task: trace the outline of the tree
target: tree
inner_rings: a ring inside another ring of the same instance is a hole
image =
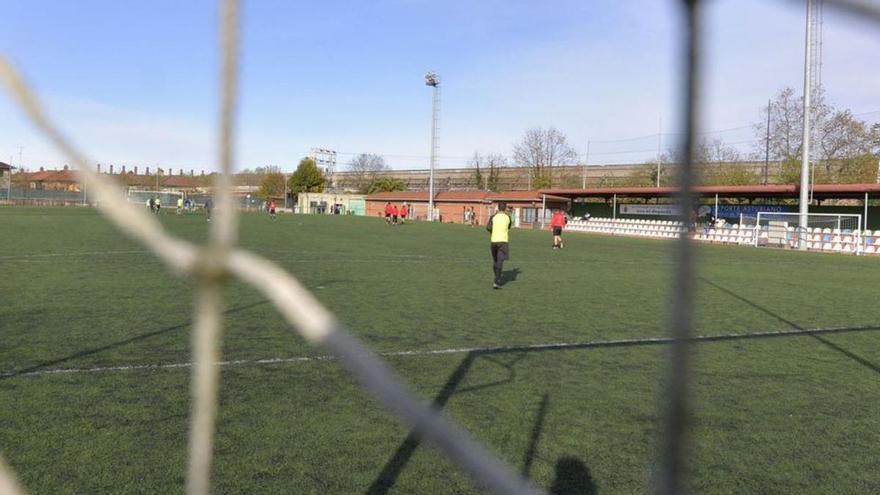
[[[273,173],[281,173],[280,167],[269,165],[264,167],[257,167],[254,169],[247,168],[234,175],[234,182],[238,185],[258,186],[261,185],[266,175]]]
[[[370,185],[380,173],[391,170],[386,164],[383,157],[373,154],[362,153],[353,158],[348,165],[350,173],[345,185],[353,188],[362,193],[366,193]]]
[[[770,133],[769,146],[770,159],[787,160],[800,157],[803,140],[803,98],[796,95],[792,88],[786,87],[781,90],[771,102],[770,107],[769,129]],[[816,89],[811,97],[810,119],[812,132],[811,141],[815,145],[818,137],[816,131],[823,128],[835,110],[826,102],[824,91],[821,87]],[[762,107],[762,116],[760,121],[754,124],[753,128],[756,136],[755,154],[763,157],[765,152],[767,125],[768,119],[767,115],[768,109]]]
[[[476,188],[482,190],[498,192],[499,186],[499,179],[501,168],[505,166],[507,162],[506,158],[502,155],[496,153],[482,156],[479,152],[475,152],[469,164],[474,168],[473,182]]]
[[[318,168],[315,162],[312,158],[303,158],[299,163],[297,168],[288,181],[289,190],[294,194],[306,192],[323,192],[326,183],[326,179]]]
[[[482,172],[481,171],[481,164],[483,160],[481,155],[475,151],[470,163],[474,169],[473,180],[474,186],[479,190],[485,189],[485,186]]]
[[[405,185],[403,181],[395,178],[385,176],[383,177],[375,177],[368,186],[366,192],[368,194],[372,194],[382,192],[402,191],[405,189]]]
[[[760,177],[748,164],[742,163],[741,153],[735,148],[726,144],[723,139],[717,138],[710,141],[704,140],[698,143],[696,151],[697,155],[696,160],[699,167],[700,180],[701,184],[722,185],[750,185],[760,183]]]
[[[577,154],[569,144],[565,135],[553,127],[546,129],[540,127],[527,130],[521,140],[514,145],[514,160],[518,165],[528,167],[531,176],[533,189],[548,187],[552,184],[553,167],[570,163],[576,160]]]
[[[826,102],[823,89],[818,88],[811,99],[810,117],[811,121],[811,156],[813,180],[818,183],[827,182],[850,181],[854,177],[865,176],[863,162],[866,156],[880,151],[877,140],[880,129],[869,128],[866,122],[858,120],[849,110],[838,110]],[[796,96],[793,89],[784,87],[770,104],[769,113],[770,133],[769,144],[770,158],[782,161],[779,180],[784,183],[799,184],[803,138],[803,99]],[[767,109],[763,109],[762,121],[754,125],[755,135],[761,139],[757,147],[763,157],[767,119]]]
[[[271,198],[283,196],[285,189],[284,175],[279,172],[273,172],[265,175],[261,184],[258,194],[261,197],[267,200]]]

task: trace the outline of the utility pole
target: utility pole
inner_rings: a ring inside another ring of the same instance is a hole
[[[799,204],[799,250],[806,250],[807,246],[805,233],[807,228],[809,207],[808,196],[810,177],[809,159],[810,155],[810,136],[811,90],[811,74],[812,4],[813,0],[807,0],[807,5],[805,45],[803,113],[802,159]]]
[[[12,168],[10,168],[9,173],[8,183],[7,200],[11,202],[11,196],[12,176],[13,172]],[[10,158],[9,164],[12,165],[13,161],[13,157],[11,155]]]
[[[765,158],[763,172],[763,185],[768,185],[769,165],[769,153],[770,131],[771,109],[771,100],[768,98],[767,115],[766,137],[765,140]]]
[[[584,165],[583,169],[582,188],[586,189],[587,166],[589,162],[590,148],[591,144],[589,138],[587,141],[587,145]]]
[[[660,188],[661,164],[662,135],[662,114],[659,119],[658,128],[658,136],[657,159],[657,165],[656,184],[656,188]]]

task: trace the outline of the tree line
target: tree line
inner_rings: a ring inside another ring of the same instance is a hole
[[[751,185],[765,182],[792,184],[800,182],[802,135],[803,100],[789,86],[777,93],[752,127],[755,138],[751,151],[741,151],[720,138],[702,139],[697,144],[696,166],[700,183],[712,185]],[[810,110],[811,123],[811,160],[815,183],[843,183],[876,182],[880,171],[880,123],[869,124],[847,109],[834,108],[820,87],[812,97]],[[581,178],[560,172],[560,165],[577,165],[579,157],[564,133],[553,127],[535,127],[527,130],[513,145],[510,158],[501,153],[475,151],[467,165],[472,169],[471,186],[476,190],[499,191],[501,169],[511,166],[526,168],[530,190],[551,187],[581,187]],[[405,189],[405,183],[390,176],[390,168],[381,155],[365,153],[355,156],[347,165],[348,173],[340,187],[366,194]],[[676,150],[668,150],[638,168],[628,176],[613,178],[614,185],[652,186],[658,183],[672,186],[677,180],[676,173],[682,160]],[[290,193],[323,191],[327,180],[311,158],[303,158],[286,184]],[[285,188],[284,178],[278,167],[267,167],[239,173],[243,181],[254,175],[261,176],[260,196],[266,197],[283,195]],[[774,164],[775,177],[766,178],[751,164],[765,159]]]

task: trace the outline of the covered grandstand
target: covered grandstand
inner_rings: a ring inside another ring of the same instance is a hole
[[[693,238],[700,241],[750,245],[775,245],[779,247],[796,247],[801,240],[805,241],[807,249],[828,252],[877,254],[880,243],[880,226],[880,206],[869,206],[873,198],[880,198],[880,184],[816,184],[810,192],[814,202],[809,211],[837,219],[836,224],[810,225],[804,232],[798,229],[795,221],[783,219],[797,211],[798,185],[699,186],[693,189],[699,201],[693,206]],[[575,219],[569,225],[569,230],[616,235],[627,235],[656,238],[675,238],[687,227],[680,222],[680,208],[672,200],[678,192],[676,187],[622,187],[618,188],[555,189],[542,190],[541,193],[572,199],[575,218],[591,215],[589,219]],[[754,220],[758,213],[777,216],[775,221],[763,225]],[[857,215],[862,218],[855,224],[840,225],[840,219]]]

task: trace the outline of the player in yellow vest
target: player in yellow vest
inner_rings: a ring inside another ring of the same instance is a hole
[[[513,223],[510,217],[506,212],[506,203],[500,202],[497,207],[496,212],[491,216],[487,225],[487,229],[490,233],[490,240],[491,252],[493,260],[494,278],[493,289],[501,289],[502,282],[503,264],[505,260],[509,259],[509,231]]]

